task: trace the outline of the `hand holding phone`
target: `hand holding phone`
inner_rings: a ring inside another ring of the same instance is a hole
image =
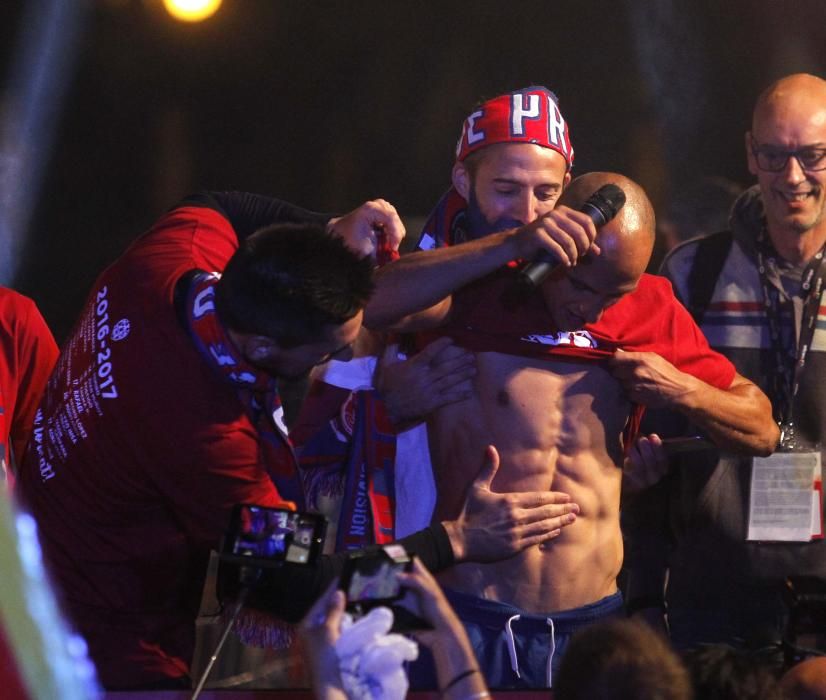
[[[662,438],[662,445],[667,456],[671,456],[682,453],[714,449],[715,444],[703,436],[695,435],[694,436]]]
[[[346,610],[357,618],[363,616],[375,607],[384,606],[390,608],[394,617],[393,632],[404,632],[416,629],[425,629],[429,627],[427,623],[400,603],[407,593],[399,575],[412,569],[412,561],[402,545],[392,544],[383,546],[378,553],[352,557],[346,563],[340,579],[340,589],[344,591],[347,599]]]

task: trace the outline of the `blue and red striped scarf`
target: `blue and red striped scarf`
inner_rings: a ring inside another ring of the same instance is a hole
[[[342,496],[341,513],[337,528],[336,551],[357,549],[375,543],[388,543],[394,539],[396,438],[395,431],[385,411],[383,402],[372,389],[352,391],[334,417],[299,447],[299,459],[309,506],[315,508],[320,496]]]
[[[466,216],[467,202],[452,186],[440,199],[429,215],[423,228],[417,245],[417,249],[427,250],[435,248],[454,245],[479,238],[479,235],[473,235],[469,230],[469,223]]]
[[[352,394],[343,408],[341,414],[352,413],[352,437],[336,545],[336,551],[357,549],[371,543],[381,544],[391,542],[394,538],[395,476],[396,435],[384,409],[384,404],[373,391],[360,391]]]
[[[236,393],[259,437],[259,462],[267,471],[282,498],[293,502],[299,510],[304,509],[305,501],[302,485],[298,473],[298,463],[284,423],[284,414],[275,378],[250,364],[239,355],[217,318],[214,301],[215,285],[220,277],[215,273],[200,272],[194,277],[189,287],[185,308],[190,332],[198,350],[213,370],[235,387]]]

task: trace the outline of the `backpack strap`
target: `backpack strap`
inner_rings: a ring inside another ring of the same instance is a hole
[[[709,305],[718,279],[733,242],[733,237],[731,231],[723,231],[706,236],[699,241],[688,278],[688,298],[686,302],[686,306],[696,323],[700,325]]]

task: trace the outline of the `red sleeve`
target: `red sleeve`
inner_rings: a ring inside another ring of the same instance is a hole
[[[672,299],[668,336],[671,340],[671,362],[680,370],[694,376],[719,389],[729,389],[735,377],[736,371],[734,366],[727,358],[710,347],[706,338],[689,313],[678,300]]]
[[[238,503],[251,503],[267,507],[290,507],[281,497],[276,487],[259,461],[259,440],[251,426],[246,430],[239,425],[212,426],[193,433],[189,450],[167,453],[167,459],[173,455],[180,458],[180,462],[172,467],[155,473],[164,496],[170,503],[176,517],[194,540],[214,546],[225,532],[233,506]]]
[[[38,309],[31,300],[9,290],[3,290],[1,321],[5,351],[2,388],[8,435],[2,438],[10,440],[17,461],[21,460],[31,431],[36,410],[46,384],[57,359],[58,349],[53,337]]]
[[[226,530],[232,508],[236,503],[252,503],[269,507],[287,507],[263,463],[258,433],[246,414],[233,388],[228,382],[216,381],[210,368],[185,347],[183,352],[159,359],[147,369],[153,378],[143,377],[145,391],[154,396],[154,401],[139,400],[139,410],[131,414],[145,425],[132,425],[131,430],[146,455],[147,472],[138,472],[139,477],[147,474],[177,520],[190,537],[199,542],[214,546]],[[289,448],[282,444],[284,464],[292,458]],[[140,440],[143,434],[155,434],[153,440]]]
[[[597,324],[585,327],[608,344],[632,351],[655,352],[671,362],[677,369],[690,374],[719,389],[727,389],[735,378],[735,368],[727,358],[710,347],[705,337],[688,312],[675,296],[670,282],[665,278],[644,274],[641,279],[635,292],[626,296],[607,310]]]

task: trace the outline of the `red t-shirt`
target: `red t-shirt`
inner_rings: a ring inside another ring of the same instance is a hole
[[[58,348],[51,333],[32,300],[12,290],[0,287],[0,390],[0,439],[6,464],[10,466],[9,445],[11,444],[16,462],[22,461],[33,423],[35,411],[58,355]],[[14,474],[8,473],[9,484],[13,486]]]
[[[504,268],[463,288],[454,294],[449,324],[435,331],[420,334],[417,341],[421,347],[438,335],[449,335],[461,346],[477,352],[497,352],[514,355],[597,362],[604,361],[620,348],[626,351],[655,352],[670,362],[678,369],[721,389],[729,388],[735,376],[735,368],[728,359],[710,348],[706,339],[687,311],[675,297],[669,281],[661,277],[644,274],[635,290],[607,309],[598,322],[575,332],[555,332],[541,295],[515,296],[516,270]],[[626,450],[630,448],[637,435],[645,406],[635,405],[625,431]]]
[[[421,335],[420,344],[428,343],[433,335],[449,335],[464,347],[478,352],[489,351],[536,357],[552,355],[556,359],[569,357],[573,360],[604,360],[616,350],[656,352],[684,372],[689,373],[718,388],[728,388],[735,377],[735,367],[722,355],[713,350],[687,311],[674,296],[670,282],[662,277],[644,274],[635,290],[607,309],[596,324],[589,324],[575,332],[555,332],[543,301],[538,293],[515,299],[510,296],[516,273],[507,267],[460,289],[455,295],[449,323],[435,332]]]
[[[172,297],[177,280],[191,268],[220,272],[237,247],[237,237],[225,217],[208,208],[182,207],[166,215],[98,278],[45,391],[20,479],[21,493],[38,521],[45,554],[68,613],[86,639],[105,687],[124,687],[187,675],[194,645],[194,621],[199,604],[209,549],[216,546],[228,523],[232,504],[246,501],[274,507],[282,501],[260,461],[257,434],[233,388],[204,361],[177,317]]]

